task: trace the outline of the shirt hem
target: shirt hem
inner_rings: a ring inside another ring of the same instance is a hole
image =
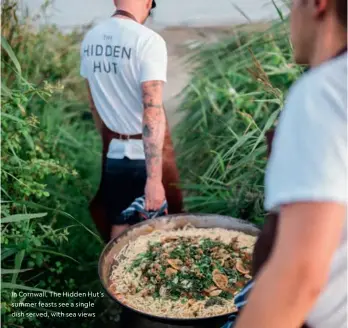
[[[316,193],[311,191],[312,192],[302,192],[295,195],[290,195],[280,194],[275,198],[270,201],[268,200],[265,201],[264,206],[265,210],[270,211],[278,211],[280,206],[293,203],[306,202],[333,202],[338,203],[344,205],[348,205],[348,200],[346,196],[339,196],[331,194],[320,193]]]

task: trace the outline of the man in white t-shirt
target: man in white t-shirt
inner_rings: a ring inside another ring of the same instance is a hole
[[[103,136],[105,156],[104,171],[102,179],[101,196],[111,228],[111,238],[117,236],[128,227],[120,214],[137,198],[145,195],[145,210],[150,211],[155,211],[163,207],[165,200],[165,192],[162,181],[162,154],[166,129],[166,120],[163,105],[162,93],[167,73],[167,53],[166,44],[161,36],[143,25],[155,5],[154,0],[115,0],[116,12],[112,17],[94,27],[86,34],[81,47],[81,74],[87,81],[92,113],[97,127]]]
[[[310,65],[310,70],[291,88],[277,128],[265,179],[266,195],[265,206],[268,211],[279,214],[274,246],[267,260],[258,273],[246,304],[233,328],[298,328],[305,322],[309,328],[347,328],[347,171],[348,165],[347,142],[347,0],[293,0],[291,12],[291,34],[296,62]]]

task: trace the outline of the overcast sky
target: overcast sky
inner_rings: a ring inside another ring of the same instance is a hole
[[[153,18],[156,25],[163,27],[169,26],[188,25],[204,26],[209,25],[220,25],[247,22],[243,15],[234,6],[238,6],[242,11],[246,13],[251,20],[255,21],[276,18],[277,14],[270,0],[157,0],[157,7]],[[50,17],[49,22],[57,24],[63,28],[67,28],[100,20],[109,16],[114,11],[113,0],[54,0],[53,8],[49,11]],[[28,7],[31,13],[37,12],[44,0],[21,0],[22,4]]]

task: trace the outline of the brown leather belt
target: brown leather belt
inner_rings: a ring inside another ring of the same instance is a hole
[[[114,132],[107,128],[107,127],[103,122],[102,127],[102,138],[103,142],[102,155],[102,172],[100,184],[97,193],[91,202],[89,207],[91,215],[99,232],[105,241],[107,243],[110,239],[111,226],[105,210],[103,191],[105,187],[105,177],[106,157],[109,147],[109,145],[112,139],[122,138],[126,137],[126,140],[131,139],[141,138],[141,134],[132,136],[122,135]],[[171,138],[168,122],[166,122],[166,130],[164,139],[163,154],[163,184],[165,191],[168,204],[168,210],[169,214],[178,214],[183,212],[183,198],[181,190],[179,186],[179,173],[176,165],[174,148]],[[122,188],[122,186],[115,186],[115,188]]]
[[[142,134],[130,135],[120,134],[116,132],[112,132],[112,139],[124,140],[141,140],[142,138]]]

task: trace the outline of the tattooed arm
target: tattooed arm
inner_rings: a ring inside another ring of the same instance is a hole
[[[163,93],[163,81],[149,81],[142,83],[143,99],[144,110],[143,121],[143,140],[145,152],[147,173],[147,181],[145,190],[146,210],[157,210],[162,206],[165,196],[162,180],[162,158],[166,121],[163,105],[162,93]]]

